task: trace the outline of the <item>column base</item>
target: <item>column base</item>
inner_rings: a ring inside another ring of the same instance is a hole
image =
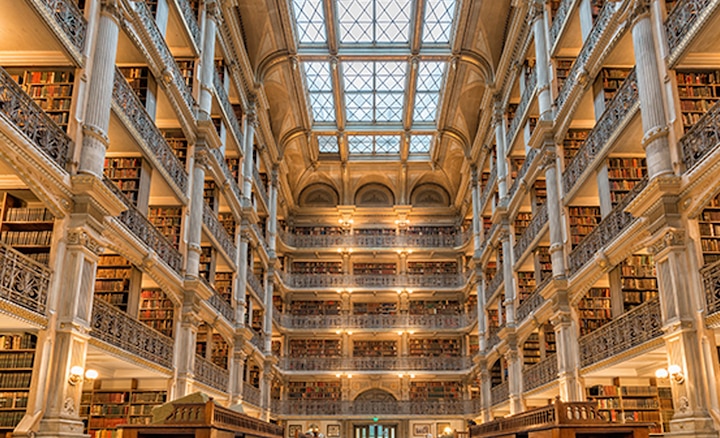
[[[34,435],[37,437],[63,437],[88,438],[91,436],[84,433],[84,423],[79,419],[75,420],[67,419],[44,419],[40,422],[38,432]]]
[[[718,431],[714,429],[713,420],[707,417],[685,417],[670,421],[670,432],[664,434],[664,436],[676,438],[687,437],[718,438]]]

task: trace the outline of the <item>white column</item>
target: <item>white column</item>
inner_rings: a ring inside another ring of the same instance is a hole
[[[505,355],[508,366],[508,384],[509,394],[510,414],[518,414],[524,410],[523,389],[522,390],[523,383],[522,360],[518,352],[518,348],[516,344],[513,344]],[[511,341],[516,341],[516,339],[512,339]]]
[[[242,335],[236,335],[235,338],[232,361],[233,361],[231,379],[231,401],[232,405],[240,404],[243,398],[244,375],[245,371],[245,364],[247,357],[247,353],[244,351],[245,339]]]
[[[213,0],[206,3],[206,18],[203,31],[203,46],[201,56],[200,87],[199,110],[199,120],[211,120],[212,96],[212,89],[214,85],[215,67],[214,62],[216,39],[216,15],[217,5]]]
[[[269,252],[270,252],[269,256],[271,259],[276,257],[277,223],[278,185],[278,166],[274,164],[271,174],[269,193],[269,217],[267,225],[267,236]]]
[[[496,149],[496,167],[498,186],[498,195],[501,200],[507,195],[507,164],[505,155],[506,151],[505,139],[506,137],[506,123],[504,113],[504,108],[502,107],[501,96],[495,95],[494,117],[493,121],[495,125]]]
[[[535,0],[532,5],[533,11],[533,28],[535,44],[537,88],[538,90],[538,106],[541,121],[552,121],[552,103],[550,91],[550,72],[551,66],[547,48],[546,31],[546,24],[547,16],[543,1]]]
[[[482,225],[482,220],[480,208],[480,201],[481,197],[480,193],[479,170],[476,165],[472,165],[471,169],[472,175],[472,189],[471,200],[473,212],[472,224],[473,228],[473,238],[474,250],[478,251],[481,246],[482,234],[483,230]]]
[[[272,330],[272,314],[274,310],[273,304],[274,284],[274,266],[270,264],[265,275],[265,300],[264,304],[265,310],[263,325],[264,345],[264,353],[269,356],[271,352]]]
[[[254,103],[251,103],[249,110],[246,116],[245,130],[244,135],[244,150],[243,173],[243,185],[242,190],[244,207],[252,207],[251,199],[253,176],[254,163],[253,161],[254,135],[257,122],[255,112]]]
[[[247,260],[249,256],[249,225],[244,219],[241,226],[241,231],[239,234],[240,242],[236,264],[238,268],[234,294],[236,303],[235,316],[236,327],[245,327],[245,314],[247,307],[247,289],[248,267]]]
[[[514,326],[515,322],[515,285],[513,273],[513,268],[514,260],[510,238],[510,234],[507,225],[503,225],[499,232],[504,257],[503,264],[503,273],[497,273],[503,275],[504,288],[505,292],[505,300],[503,303],[506,313],[505,320],[507,327]]]
[[[202,139],[198,139],[198,143],[196,146],[196,153],[194,161],[191,185],[191,193],[187,236],[188,242],[187,249],[186,274],[188,277],[197,279],[199,275],[199,267],[201,252],[201,239],[204,205],[204,189],[205,169],[207,165],[206,151],[201,143]]]

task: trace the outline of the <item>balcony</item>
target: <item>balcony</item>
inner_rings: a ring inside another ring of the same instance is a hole
[[[509,400],[509,381],[504,382],[491,388],[491,406],[496,406],[505,402]]]
[[[445,400],[429,401],[414,400],[410,401],[402,400],[383,401],[371,400],[362,401],[316,400],[296,400],[274,400],[272,412],[282,416],[308,416],[317,418],[319,416],[336,416],[340,417],[359,416],[365,417],[380,416],[386,418],[390,416],[401,417],[412,415],[438,416],[443,415],[476,415],[479,410],[478,402],[474,400],[449,399]]]
[[[261,393],[260,389],[255,387],[251,385],[247,382],[244,382],[242,394],[243,402],[251,404],[258,407],[261,407]]]
[[[541,236],[543,229],[548,222],[548,218],[547,203],[544,203],[534,214],[527,228],[523,232],[523,233],[513,248],[513,253],[516,260],[520,261],[527,250],[535,240]]]
[[[558,376],[558,360],[556,354],[551,354],[539,362],[528,367],[523,370],[523,387],[524,391],[530,391],[557,380]]]
[[[264,183],[260,175],[259,170],[255,167],[253,167],[253,179],[258,193],[264,204],[266,208],[269,208],[269,200],[267,191]]]
[[[659,301],[655,299],[636,307],[579,340],[580,360],[581,367],[587,367],[635,348],[640,347],[655,339],[662,343],[662,326]]]
[[[517,134],[520,123],[526,119],[526,112],[530,102],[535,93],[537,82],[537,73],[536,68],[533,68],[515,113],[515,115],[510,124],[506,136],[506,147],[510,150],[513,142]],[[533,151],[537,152],[534,148]],[[529,156],[527,160],[530,160]]]
[[[409,330],[418,329],[436,330],[465,328],[473,324],[476,318],[476,311],[461,314],[399,315],[305,315],[279,314],[273,311],[273,316],[278,324],[285,328],[298,330],[321,329],[341,329],[345,328],[360,329],[405,329]]]
[[[482,191],[479,203],[481,212],[485,207],[485,205],[489,198],[497,181],[497,167],[493,164],[491,171],[486,184]]]
[[[472,367],[472,357],[456,357],[282,357],[278,366],[284,371],[345,371],[349,372],[376,371],[458,371],[467,370]]]
[[[100,299],[94,299],[93,304],[90,335],[95,339],[126,352],[131,356],[135,356],[171,371],[173,365],[173,340],[156,331],[145,324],[132,318],[115,307]]]
[[[133,136],[143,149],[146,157],[152,161],[167,180],[177,187],[176,193],[182,198],[186,197],[188,182],[188,176],[182,164],[175,155],[172,149],[167,143],[135,93],[129,85],[120,71],[116,69],[114,80],[113,97],[113,108],[118,116],[125,121],[126,126],[133,132]]]
[[[690,171],[712,152],[715,151],[720,143],[720,102],[716,102],[684,136],[679,141],[685,165],[688,172]]]
[[[491,351],[494,347],[500,343],[499,331],[504,328],[504,324],[500,327],[489,327],[487,335],[488,335],[487,342],[487,348],[486,346],[487,351]]]
[[[234,206],[234,210],[239,214],[241,210],[243,195],[235,177],[232,174],[227,164],[226,159],[221,150],[213,148],[208,150],[210,150],[212,158],[211,162],[213,167],[217,166],[225,182],[223,184],[231,189],[229,190],[233,193],[234,197],[229,197],[228,201],[231,206]]]
[[[307,248],[401,248],[405,249],[420,248],[456,248],[464,245],[470,240],[471,232],[458,229],[456,233],[451,234],[443,233],[418,234],[406,233],[390,235],[371,235],[363,234],[359,235],[347,234],[305,235],[281,231],[279,235],[281,240],[288,246],[300,249]]]
[[[4,301],[40,316],[44,319],[47,315],[47,294],[51,278],[52,272],[48,267],[29,258],[12,247],[0,242],[0,300]],[[13,309],[12,313],[22,317],[22,313]]]
[[[343,275],[291,274],[281,273],[280,277],[287,287],[298,289],[309,288],[341,288],[345,287],[352,288],[410,288],[459,289],[467,283],[467,274],[421,275]]]
[[[571,193],[583,175],[594,169],[593,163],[595,159],[608,149],[610,145],[610,140],[625,124],[629,118],[639,107],[639,100],[635,70],[633,70],[625,80],[580,149],[564,171],[562,177],[563,190],[566,196]]]
[[[269,254],[269,250],[265,234],[258,224],[254,223],[253,222],[250,226],[251,228],[254,232],[256,236],[258,241],[262,247],[266,254]]]
[[[229,263],[233,266],[235,265],[237,258],[237,250],[232,239],[219,221],[216,213],[205,203],[203,203],[203,224],[207,231],[215,242],[222,250],[224,252]]]
[[[503,264],[498,264],[495,274],[491,281],[489,282],[485,291],[485,295],[486,303],[491,301],[491,299],[494,295],[502,283],[503,283],[504,279]]]
[[[523,179],[534,162],[535,157],[539,154],[537,149],[531,149],[527,154],[522,166],[519,170],[508,193],[508,198],[512,199],[519,188],[521,183]]]
[[[224,117],[228,124],[230,131],[236,142],[238,150],[243,150],[243,140],[242,131],[233,108],[226,91],[224,84],[217,71],[214,71],[214,86],[216,94],[224,115]]]
[[[701,270],[705,292],[707,308],[707,315],[710,316],[720,312],[720,260],[706,267]]]
[[[72,145],[72,140],[35,102],[12,78],[4,69],[0,68],[0,115],[28,138],[29,142],[33,144],[42,157],[46,157],[60,168],[64,173],[68,160],[68,155]]]
[[[546,300],[540,293],[552,279],[552,277],[547,277],[541,284],[537,286],[534,292],[518,306],[516,316],[516,321],[518,324],[522,323],[525,319],[544,304]]]
[[[249,342],[253,345],[261,352],[263,352],[265,348],[265,337],[263,333],[256,331],[254,328],[250,327],[248,328],[252,331],[252,336]]]
[[[550,31],[550,42],[549,47],[553,48],[561,31],[564,26],[568,16],[568,14],[575,0],[562,0],[562,1],[556,12],[551,24]]]
[[[87,23],[83,14],[77,6],[75,0],[32,0],[31,2],[44,18],[54,24],[53,28],[59,28],[63,33],[58,37],[71,47],[75,57],[81,60],[87,31]]]
[[[717,1],[711,0],[680,0],[669,14],[665,23],[665,28],[670,56],[670,60],[677,60],[680,56],[681,51],[690,41],[696,32],[694,28],[700,25],[699,21],[701,22],[707,20],[711,8],[717,5]]]
[[[232,323],[234,320],[234,311],[232,305],[227,302],[224,298],[217,294],[209,283],[203,277],[202,279],[203,283],[205,283],[207,287],[214,291],[208,300],[208,303],[224,317],[228,322]]]
[[[259,298],[260,302],[265,303],[265,291],[261,281],[257,277],[255,274],[248,272],[247,277],[247,283]]]
[[[195,355],[194,376],[195,380],[219,391],[224,393],[228,391],[229,377],[229,371],[200,356]]]
[[[635,222],[635,218],[629,213],[624,211],[626,206],[647,186],[647,177],[638,182],[601,222],[600,224],[581,241],[579,245],[574,248],[568,257],[569,272],[576,273],[590,260],[604,248],[619,237],[626,230]]]
[[[176,3],[180,11],[183,20],[188,29],[194,43],[197,48],[201,48],[201,34],[197,19],[195,13],[192,8],[188,0],[176,0]]]

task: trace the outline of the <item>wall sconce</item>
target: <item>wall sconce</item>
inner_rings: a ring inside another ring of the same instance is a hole
[[[682,372],[682,368],[678,365],[670,365],[667,369],[663,368],[658,369],[655,374],[657,378],[663,379],[670,378],[676,382],[674,383],[680,384],[684,383],[685,378]]]
[[[73,386],[74,386],[85,381],[92,381],[96,379],[100,375],[97,371],[93,369],[89,369],[86,371],[80,366],[75,365],[70,370],[70,374],[68,378],[68,383]],[[84,378],[82,377],[84,372]]]
[[[351,227],[354,222],[355,221],[351,218],[344,217],[346,218],[340,218],[338,222],[342,228],[346,228],[347,229]]]
[[[405,230],[408,228],[409,224],[409,220],[406,218],[403,218],[395,220],[395,224],[396,224],[399,230]]]

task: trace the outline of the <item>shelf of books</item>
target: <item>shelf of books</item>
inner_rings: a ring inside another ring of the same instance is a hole
[[[456,357],[462,355],[462,343],[460,338],[410,338],[408,341],[408,352],[410,356],[431,357]]]
[[[704,209],[698,219],[698,224],[700,236],[700,241],[703,257],[704,264],[712,264],[720,259],[720,194],[712,199]]]
[[[353,340],[353,357],[363,358],[372,357],[394,357],[398,356],[398,342],[390,340]]]
[[[34,198],[30,191],[22,190],[22,196],[29,195],[23,200],[20,192],[17,197],[6,192],[2,194],[2,211],[0,215],[0,240],[26,255],[39,263],[48,264],[52,240],[54,224],[54,216],[39,202],[31,202]]]
[[[598,403],[599,412],[610,420],[624,423],[631,422],[651,422],[655,424],[650,433],[660,433],[669,431],[668,424],[673,412],[672,394],[669,387],[658,387],[656,379],[635,379],[629,384],[622,382],[620,378],[614,378],[611,385],[596,385],[586,388],[587,401],[594,401]]]
[[[607,162],[608,166],[608,176],[610,188],[610,194],[613,207],[619,203],[633,188],[639,182],[647,175],[647,167],[645,158],[639,157],[631,158],[608,158]]]
[[[342,228],[333,226],[296,226],[298,227],[293,227],[290,231],[295,234],[300,235],[312,236],[329,235],[339,235],[343,234]]]
[[[151,409],[166,402],[167,398],[167,391],[159,391],[128,389],[98,389],[83,391],[81,400],[80,414],[86,424],[86,433],[95,438],[120,437],[119,433],[114,429],[121,424],[150,424],[152,418]],[[134,379],[131,386],[136,387],[137,383]]]
[[[258,308],[254,308],[252,312],[251,323],[251,328],[260,333],[262,330],[264,319],[264,314],[263,310]]]
[[[184,135],[183,131],[179,129],[163,129],[161,132],[166,141],[173,151],[175,155],[180,161],[184,166],[187,161],[187,154],[188,144],[187,140]]]
[[[557,96],[562,88],[565,80],[567,79],[570,71],[575,60],[574,58],[555,58],[555,78],[556,92],[555,96]]]
[[[542,326],[543,342],[544,340],[543,347],[545,356],[556,353],[557,350],[556,337],[554,329],[551,323],[546,323]]]
[[[356,315],[395,315],[398,311],[398,302],[355,302],[352,306],[352,312]]]
[[[203,278],[209,282],[213,278],[215,265],[215,252],[211,246],[202,246],[201,248],[199,264],[199,276]]]
[[[547,187],[545,179],[538,179],[533,183],[532,190],[532,198],[535,208],[539,207],[544,204],[547,198]]]
[[[141,101],[142,104],[147,110],[149,101],[154,101],[156,93],[157,84],[153,76],[148,67],[120,67],[119,69],[127,81],[129,85]],[[148,111],[152,114],[152,111]]]
[[[311,400],[340,400],[341,396],[341,384],[339,380],[329,380],[327,381],[289,381],[287,384],[287,395],[290,400],[304,399]]]
[[[397,274],[397,263],[353,263],[353,275],[392,275]]]
[[[409,235],[455,235],[458,231],[457,227],[451,226],[409,226],[405,232],[405,233]]]
[[[204,182],[204,188],[203,195],[205,203],[210,207],[210,209],[214,211],[216,202],[217,192],[217,186],[215,181],[206,179]]]
[[[601,93],[604,100],[603,110],[614,97],[616,92],[621,86],[631,71],[629,68],[613,67],[614,68],[603,68],[600,72],[596,84],[596,93]],[[599,118],[600,114],[595,115]]]
[[[164,291],[158,288],[146,288],[141,291],[140,296],[140,309],[138,319],[159,332],[169,337],[173,337],[175,307],[173,303],[167,296]]]
[[[69,68],[50,67],[40,69],[8,68],[7,72],[44,111],[57,125],[67,132],[67,126],[70,119],[74,81],[74,70]]]
[[[520,304],[522,303],[535,291],[537,283],[534,271],[517,271],[517,296]]]
[[[532,212],[519,212],[516,217],[514,221],[514,232],[516,240],[519,239],[525,230],[529,225],[532,218]]]
[[[658,293],[656,271],[654,261],[652,255],[643,255],[635,254],[630,256],[621,263],[621,279],[625,312],[645,302],[657,297]]]
[[[232,302],[233,291],[232,287],[233,283],[233,272],[216,272],[215,275],[214,287],[216,292],[229,304],[233,303]]]
[[[178,58],[175,60],[180,70],[180,72],[188,89],[192,91],[193,86],[194,70],[195,62],[193,59],[183,58]]]
[[[210,359],[214,364],[222,368],[227,369],[228,365],[229,347],[223,336],[215,332],[212,336],[212,347]]]
[[[407,263],[407,273],[410,275],[435,275],[454,274],[458,272],[458,264],[454,261],[428,261],[424,262],[416,261]]]
[[[462,313],[463,308],[460,302],[456,300],[411,300],[409,303],[409,313],[412,315],[429,315],[434,314],[453,315]]]
[[[411,381],[409,389],[409,398],[412,400],[419,400],[458,399],[463,397],[462,382],[452,381]]]
[[[677,71],[676,76],[678,91],[680,109],[685,131],[692,127],[720,98],[720,71]]]
[[[572,248],[575,248],[587,235],[591,233],[601,220],[600,206],[569,206],[568,210],[570,230],[570,239]]]
[[[169,241],[177,250],[179,248],[181,232],[182,212],[182,208],[173,206],[150,206],[148,212],[148,219]]]
[[[612,317],[611,304],[611,293],[609,288],[591,288],[581,300],[578,304],[579,325],[580,337],[592,332],[611,321]]]
[[[541,357],[540,338],[538,333],[534,332],[535,333],[531,333],[527,340],[523,343],[523,347],[522,351],[523,355],[523,365],[526,367],[530,366],[541,361]]]
[[[354,228],[351,233],[355,235],[376,236],[382,236],[395,235],[397,232],[395,228]]]
[[[218,219],[220,223],[226,231],[231,238],[234,238],[236,232],[236,228],[237,224],[235,220],[234,215],[230,212],[219,212],[218,215]]]
[[[317,261],[313,262],[307,261],[297,261],[292,263],[292,273],[301,274],[342,274],[342,262],[321,262]]]
[[[329,339],[313,338],[311,339],[291,339],[288,344],[290,357],[338,357],[342,356],[341,343],[339,339]]]
[[[551,257],[549,251],[549,246],[538,246],[535,251],[537,267],[539,271],[541,281],[544,281],[548,278],[552,277],[552,266]]]
[[[37,339],[34,334],[18,332],[1,332],[0,337],[0,434],[5,434],[14,429],[24,416],[27,406],[31,382]]]
[[[582,147],[588,136],[591,131],[590,129],[569,129],[567,132],[562,145],[564,162],[566,167],[570,163],[577,153]]]
[[[147,197],[146,191],[143,186],[148,185],[149,189],[149,181],[144,181],[148,176],[148,172],[143,171],[143,159],[140,157],[109,157],[105,159],[104,168],[104,174],[117,185],[120,190],[134,206],[138,206],[139,202],[144,201]]]
[[[131,286],[131,279],[133,272],[133,266],[128,260],[119,255],[101,255],[98,260],[94,290],[94,296],[105,301],[123,311],[127,313]]]

